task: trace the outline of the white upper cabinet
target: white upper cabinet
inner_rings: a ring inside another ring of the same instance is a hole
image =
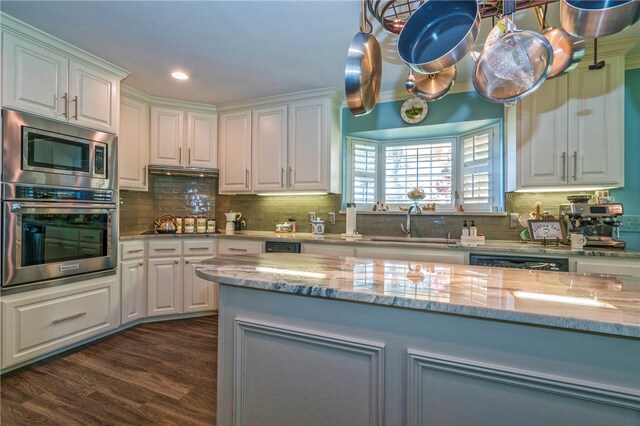
[[[157,165],[202,168],[217,168],[217,115],[213,111],[205,112],[190,109],[182,105],[175,107],[163,106],[151,106],[150,159],[150,164]]]
[[[120,80],[126,76],[127,72],[94,56],[34,29],[6,15],[2,15],[2,60],[2,106],[40,115],[45,117],[112,133],[117,133],[119,124],[119,90]]]
[[[219,131],[219,192],[238,193],[250,192],[251,144],[251,110],[244,110],[220,114]]]
[[[127,96],[123,93],[121,99],[120,116],[120,128],[118,144],[118,176],[120,189],[137,190],[148,190],[148,184],[147,171],[149,143],[149,105],[145,102]]]
[[[615,187],[624,185],[623,135],[624,105],[624,56],[606,57],[606,66],[599,70],[589,70],[587,60],[567,76],[546,81],[537,91],[522,100],[517,110],[517,158],[516,189],[585,186]]]
[[[331,91],[320,90],[313,93],[308,92],[275,98],[243,104],[243,109],[235,109],[231,106],[221,107],[229,111],[220,115],[220,193],[302,192],[339,192],[341,175],[341,140],[339,106]]]
[[[287,105],[280,105],[272,107],[260,108],[253,110],[252,123],[251,165],[252,177],[252,191],[275,191],[284,190],[287,185]]]

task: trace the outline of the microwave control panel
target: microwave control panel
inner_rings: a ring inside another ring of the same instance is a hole
[[[106,146],[102,145],[95,145],[95,156],[94,175],[99,176],[106,177]]]

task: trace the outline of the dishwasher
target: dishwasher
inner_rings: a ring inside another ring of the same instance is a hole
[[[301,243],[290,242],[278,241],[265,241],[265,253],[301,253]]]
[[[470,265],[523,269],[537,270],[560,271],[568,272],[568,258],[557,258],[530,256],[516,256],[502,255],[482,254],[470,253]]]

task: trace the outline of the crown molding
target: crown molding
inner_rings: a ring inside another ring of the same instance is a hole
[[[251,108],[258,106],[262,106],[270,104],[288,102],[321,97],[326,97],[330,98],[339,105],[342,98],[335,87],[329,87],[285,94],[231,103],[217,106],[219,112]]]
[[[121,85],[121,95],[149,104],[154,107],[180,108],[204,112],[207,113],[216,113],[217,110],[215,105],[192,102],[152,96],[138,90],[125,85]]]
[[[120,79],[124,78],[130,74],[130,72],[120,67],[64,41],[36,28],[0,11],[0,28],[4,31],[29,42],[53,51],[73,60],[99,69]]]
[[[625,69],[627,70],[640,68],[640,54],[636,55],[628,56],[625,59]]]

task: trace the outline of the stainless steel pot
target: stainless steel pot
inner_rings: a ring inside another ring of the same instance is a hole
[[[562,28],[556,28],[546,25],[546,5],[544,14],[541,6],[536,6],[534,9],[539,22],[542,34],[551,44],[553,51],[553,57],[552,66],[547,78],[553,78],[559,75],[562,75],[571,71],[577,67],[580,61],[584,57],[586,46],[586,42],[584,38],[576,36],[570,34]]]
[[[571,34],[583,37],[596,38],[610,35],[619,32],[632,25],[640,19],[640,1],[636,0],[561,0],[560,9],[560,19],[562,28]]]
[[[454,65],[439,73],[429,74],[420,74],[414,75],[410,68],[410,73],[405,84],[407,91],[422,99],[430,102],[438,100],[444,97],[453,87],[457,73],[456,65]]]
[[[369,32],[363,32],[367,24],[370,32],[372,27],[366,16],[366,7],[363,2],[363,11],[361,32],[355,35],[349,47],[345,72],[345,91],[347,104],[352,114],[357,116],[369,113],[376,105],[380,89],[382,69],[382,56],[380,46],[376,38]]]
[[[397,47],[400,58],[415,71],[425,74],[430,74],[443,71],[461,60],[471,49],[478,35],[481,17],[477,0],[429,0],[418,8],[406,21],[398,39]]]

